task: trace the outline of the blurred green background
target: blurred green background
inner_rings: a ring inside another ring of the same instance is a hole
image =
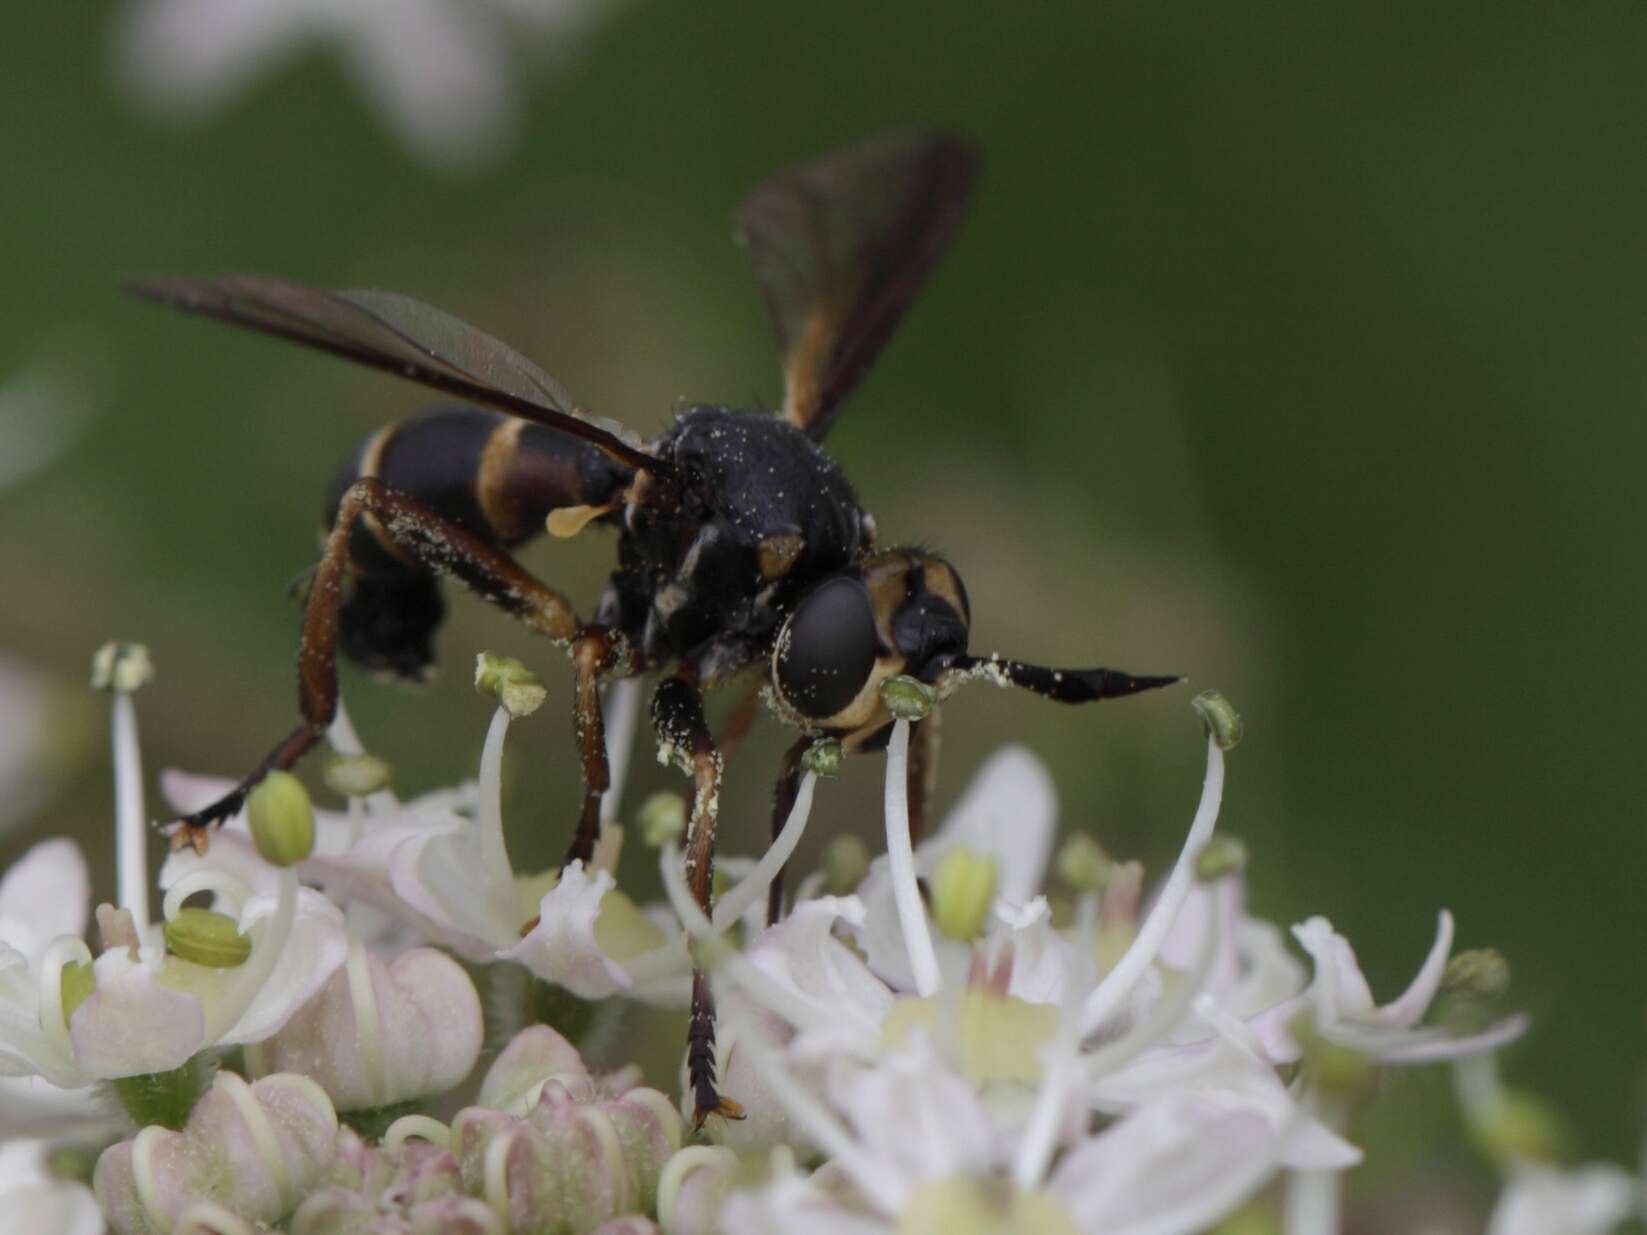
[[[1560,1101],[1585,1152],[1633,1158],[1641,1120],[1647,898],[1642,897],[1643,461],[1647,457],[1646,12],[1641,5],[1212,3],[932,6],[871,3],[674,5],[632,0],[575,38],[522,42],[518,139],[485,165],[454,174],[407,155],[318,42],[193,124],[160,119],[118,83],[112,4],[17,6],[6,23],[0,377],[46,367],[89,388],[96,420],[55,466],[0,495],[0,647],[57,681],[53,760],[70,775],[51,803],[0,837],[0,864],[58,830],[98,843],[110,812],[100,713],[81,687],[91,650],[109,636],[149,642],[160,678],[138,699],[149,766],[240,772],[291,723],[296,613],[284,587],[311,559],[323,488],[344,451],[372,426],[426,403],[414,388],[121,298],[128,274],[262,271],[331,286],[387,286],[439,304],[519,346],[597,409],[653,433],[680,399],[750,405],[780,393],[764,310],[728,233],[730,208],[764,174],[892,124],[937,123],[974,134],[987,154],[986,178],[961,241],[830,439],[889,538],[932,542],[962,565],[977,615],[976,646],[1056,662],[1181,672],[1237,701],[1250,736],[1233,758],[1224,827],[1250,842],[1254,908],[1282,922],[1323,911],[1357,946],[1382,997],[1416,968],[1442,905],[1458,915],[1461,945],[1502,947],[1535,1031],[1507,1057],[1511,1075]],[[985,751],[1016,738],[1047,758],[1070,824],[1159,870],[1180,844],[1200,781],[1200,733],[1185,689],[1076,712],[994,691],[959,697],[946,713],[942,800],[951,801]],[[558,657],[474,603],[459,602],[443,641],[448,673],[420,695],[345,678],[357,725],[410,792],[472,773],[488,710],[468,686],[470,657],[483,646],[521,654],[567,699]],[[575,801],[567,708],[552,705],[512,739],[517,782],[508,810],[524,860],[560,853]],[[781,735],[767,722],[731,767],[725,814],[728,853],[756,846]],[[1398,1163],[1457,1137],[1441,1077],[1410,1079]],[[532,567],[592,604],[611,544],[595,535],[530,551]],[[879,761],[864,759],[822,796],[809,846],[872,810]],[[629,801],[669,780],[642,758]]]

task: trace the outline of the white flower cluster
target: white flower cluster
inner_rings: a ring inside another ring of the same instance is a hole
[[[1469,1124],[1507,1170],[1489,1235],[1612,1231],[1638,1208],[1642,1184],[1609,1167],[1564,1172],[1551,1164],[1541,1107],[1499,1083],[1494,1050],[1523,1032],[1524,1020],[1490,1012],[1505,975],[1492,952],[1452,953],[1453,920],[1441,911],[1434,943],[1404,992],[1379,1004],[1345,939],[1318,916],[1291,930],[1309,965],[1290,954],[1283,931],[1246,911],[1241,846],[1215,834],[1234,719],[1219,699],[1197,701],[1208,724],[1205,783],[1178,860],[1145,896],[1144,872],[1077,834],[1054,855],[1055,792],[1035,756],[1012,746],[989,758],[940,830],[912,846],[905,797],[909,719],[897,720],[886,755],[887,855],[869,864],[840,842],[776,925],[765,924],[766,893],[808,824],[820,773],[809,769],[771,853],[721,864],[739,875],[706,918],[687,893],[672,832],[654,826],[668,903],[640,907],[614,886],[619,801],[610,793],[595,861],[533,876],[515,871],[505,846],[500,786],[507,730],[541,698],[513,675],[486,737],[477,783],[401,803],[341,716],[327,781],[348,799],[342,812],[314,811],[295,779],[274,775],[202,853],[174,852],[159,873],[161,920],[152,921],[143,842],[147,828],[132,694],[150,674],[142,649],[113,645],[98,657],[98,678],[113,696],[120,904],[98,906],[96,948],[86,940],[90,885],[80,852],[66,839],[38,844],[0,879],[0,1210],[30,1231],[379,1233],[664,1232],[668,1235],[985,1235],[1190,1235],[1214,1228],[1277,1179],[1287,1235],[1336,1233],[1341,1174],[1361,1160],[1347,1121],[1380,1069],[1448,1062]],[[550,1026],[491,1025],[510,1040],[461,1110],[487,1031],[478,989],[526,973],[583,1000],[684,1007],[693,963],[709,966],[718,1009],[717,1075],[745,1118],[710,1117],[699,1131],[634,1068],[592,1073],[577,1047]],[[613,785],[619,785],[638,707],[632,683],[608,699]],[[173,773],[162,779],[173,808],[186,812],[229,786]],[[100,1149],[90,1189],[61,1163],[86,1161]]]

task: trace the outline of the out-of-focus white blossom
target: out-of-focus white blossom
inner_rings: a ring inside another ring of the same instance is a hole
[[[1642,1201],[1643,1185],[1618,1167],[1595,1165],[1566,1170],[1530,1164],[1514,1171],[1496,1205],[1487,1228],[1487,1235],[1607,1235],[1636,1213]]]
[[[506,148],[519,124],[521,87],[517,79],[525,53],[536,47],[564,54],[583,29],[616,6],[611,0],[254,0],[132,0],[116,27],[116,51],[122,75],[139,100],[178,115],[198,116],[221,107],[256,79],[313,46],[331,50],[376,113],[413,155],[439,168],[458,169],[484,162]]]
[[[29,1139],[0,1139],[0,1212],[8,1230],[49,1235],[102,1235],[106,1227],[95,1195],[84,1184],[55,1178],[47,1166],[48,1141]]]

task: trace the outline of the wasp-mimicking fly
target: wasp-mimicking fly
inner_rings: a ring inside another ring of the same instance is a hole
[[[755,680],[777,717],[802,731],[783,759],[774,796],[774,829],[786,820],[809,744],[827,735],[849,752],[882,748],[892,727],[878,687],[892,675],[910,675],[943,693],[977,675],[1070,704],[1123,696],[1177,680],[1099,668],[1058,670],[967,652],[971,604],[954,564],[918,548],[884,548],[844,471],[819,448],[835,417],[956,235],[977,174],[972,144],[942,133],[887,135],[789,170],[758,186],[737,210],[736,225],[770,309],[782,355],[784,397],[778,414],[703,404],[684,408],[653,442],[580,409],[558,383],[506,345],[431,306],[385,291],[323,291],[259,277],[138,281],[131,289],[150,299],[305,344],[437,389],[461,402],[398,422],[368,437],[346,463],[331,492],[325,548],[308,587],[299,656],[301,723],[227,796],[183,820],[177,837],[203,844],[206,827],[239,812],[248,790],[271,770],[289,768],[324,737],[337,709],[337,649],[369,668],[416,679],[433,663],[432,637],[444,613],[437,577],[448,574],[568,650],[575,672],[574,717],[582,768],[582,805],[566,861],[589,861],[599,834],[599,798],[609,783],[599,688],[612,679],[658,673],[650,714],[660,740],[695,786],[686,842],[686,879],[699,906],[708,913],[722,753],[705,719],[703,693],[734,680]],[[508,552],[546,528],[566,536],[592,521],[617,529],[617,564],[589,620]],[[698,1117],[737,1110],[715,1090],[713,1009],[706,974],[695,972],[687,1069]],[[933,755],[932,723],[917,725],[910,777],[912,825],[923,817]]]

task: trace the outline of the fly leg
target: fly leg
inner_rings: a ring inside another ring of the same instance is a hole
[[[579,861],[588,867],[599,839],[601,802],[610,782],[600,687],[604,674],[615,666],[622,649],[613,633],[601,627],[583,627],[573,641],[570,650],[576,675],[573,705],[574,728],[580,751],[583,796],[577,828],[562,866]]]
[[[911,844],[919,844],[925,833],[931,800],[935,792],[939,749],[939,712],[935,707],[926,718],[914,724],[911,730],[906,782]]]
[[[625,658],[614,634],[581,626],[568,601],[522,568],[507,552],[402,492],[369,478],[355,481],[344,494],[308,591],[299,650],[300,722],[243,781],[216,802],[183,818],[173,836],[174,848],[187,843],[203,850],[208,828],[240,812],[248,793],[271,771],[288,769],[324,737],[336,713],[338,697],[336,664],[340,613],[350,555],[350,534],[359,516],[374,518],[392,544],[425,568],[455,577],[478,594],[563,647],[606,645],[599,656],[586,655],[606,666],[617,666]]]
[[[680,673],[659,683],[652,700],[652,721],[674,764],[693,779],[693,797],[686,838],[685,873],[689,892],[706,918],[712,915],[713,860],[722,760],[704,716],[701,692],[693,678]],[[711,1113],[739,1119],[742,1107],[717,1092],[715,1068],[715,1009],[708,971],[694,964],[687,1055],[688,1082],[693,1093],[695,1122],[700,1125]]]

